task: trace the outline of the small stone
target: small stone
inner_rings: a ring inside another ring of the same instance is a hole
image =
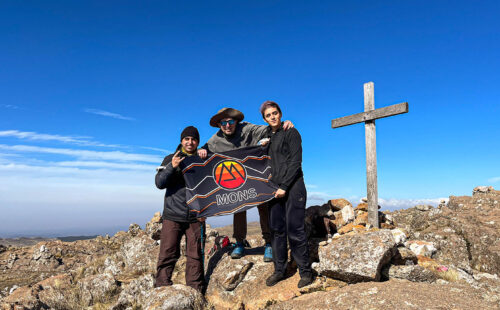
[[[338,232],[340,234],[345,234],[353,230],[354,226],[354,224],[352,223],[348,223],[348,224],[339,229]]]
[[[354,210],[351,205],[347,205],[340,211],[342,212],[342,216],[344,223],[344,224],[349,222],[353,221],[355,217]]]
[[[387,278],[392,278],[403,279],[408,280],[414,282],[434,282],[437,278],[435,274],[431,271],[424,268],[418,265],[407,265],[401,266],[391,265],[390,267],[383,270],[383,275]]]
[[[392,230],[391,231],[391,232],[397,245],[402,245],[406,241],[407,237],[406,233],[401,229],[397,228]]]
[[[432,209],[433,207],[429,205],[417,205],[414,207],[418,210],[423,211],[428,211]]]
[[[338,211],[342,210],[345,206],[350,206],[352,207],[351,203],[348,200],[340,198],[341,199],[333,199],[329,201],[329,204],[333,212],[334,211]]]
[[[137,236],[140,231],[142,230],[138,224],[133,223],[131,224],[130,225],[128,231],[129,234],[133,236]]]
[[[490,185],[489,187],[487,186],[478,186],[473,189],[473,196],[476,193],[486,193],[491,190],[493,189]]]
[[[406,241],[405,246],[408,248],[412,251],[417,255],[421,255],[427,257],[431,257],[437,250],[434,244],[435,243],[425,241],[417,240]]]
[[[19,286],[15,285],[11,288],[10,287],[9,294],[9,295],[13,293],[18,287],[19,289]]]
[[[362,211],[358,211],[358,214],[354,221],[354,224],[357,225],[363,225],[365,226],[368,222],[368,212]]]
[[[367,202],[362,202],[354,209],[357,211],[363,211],[367,212],[368,210],[368,206]]]

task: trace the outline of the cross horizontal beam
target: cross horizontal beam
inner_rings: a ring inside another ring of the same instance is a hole
[[[377,109],[370,111],[351,115],[339,118],[332,120],[332,128],[337,128],[368,121],[387,117],[400,114],[407,113],[408,111],[408,102],[403,102],[405,103],[401,103]]]

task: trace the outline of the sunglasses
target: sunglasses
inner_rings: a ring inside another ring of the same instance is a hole
[[[235,124],[235,120],[229,120],[227,121],[222,121],[219,123],[223,126],[226,126],[227,124],[231,125]]]

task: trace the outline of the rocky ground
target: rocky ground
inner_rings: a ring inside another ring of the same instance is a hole
[[[217,235],[230,233],[230,229],[207,229],[205,268],[208,285],[205,296],[184,285],[185,256],[181,256],[174,275],[174,286],[153,289],[153,278],[159,247],[160,218],[158,213],[142,230],[137,224],[132,224],[127,232],[118,232],[115,236],[68,242],[53,240],[43,241],[28,247],[0,246],[0,309],[132,309],[417,309],[500,309],[500,192],[490,187],[479,187],[474,189],[472,196],[453,197],[436,208],[422,204],[406,210],[379,213],[381,228],[372,228],[367,222],[367,206],[364,201],[354,207],[346,199],[335,199],[307,213],[308,230],[312,230],[309,245],[314,268],[318,275],[314,283],[301,289],[296,288],[299,276],[292,261],[289,269],[288,278],[273,287],[266,287],[265,280],[273,271],[272,263],[263,263],[263,242],[256,230],[252,230],[248,240],[251,246],[241,260],[232,260],[228,255],[231,248],[224,248],[211,255],[207,255]],[[321,213],[315,211],[326,209],[333,211],[324,221]],[[330,226],[330,236],[323,224]]]

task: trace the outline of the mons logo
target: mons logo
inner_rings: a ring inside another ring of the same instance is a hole
[[[225,189],[232,190],[237,189],[242,186],[246,182],[247,174],[245,169],[243,165],[236,161],[230,160],[222,161],[216,165],[213,171],[213,176],[216,183],[220,186]]]

